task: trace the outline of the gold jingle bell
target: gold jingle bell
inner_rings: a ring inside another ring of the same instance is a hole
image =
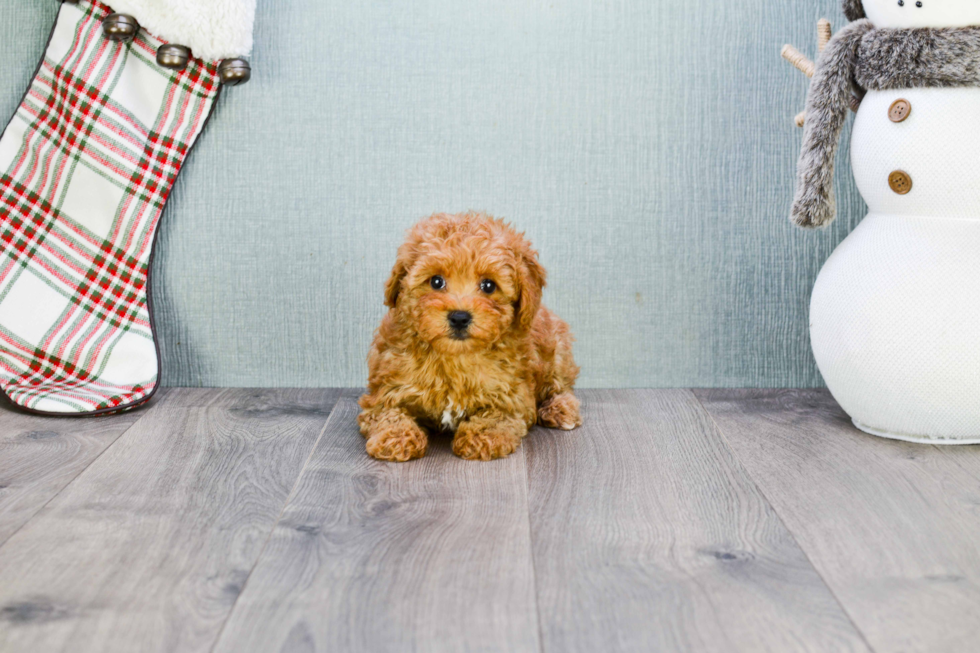
[[[105,38],[112,41],[129,43],[133,41],[140,30],[140,26],[137,20],[132,16],[126,14],[114,13],[106,17],[103,23],[103,30]]]
[[[219,66],[219,74],[222,84],[228,86],[236,86],[248,82],[251,77],[251,67],[247,60],[240,58],[223,60]]]
[[[191,57],[191,53],[190,49],[184,46],[171,44],[164,44],[158,48],[156,56],[156,61],[161,67],[177,71],[183,70],[187,67]]]

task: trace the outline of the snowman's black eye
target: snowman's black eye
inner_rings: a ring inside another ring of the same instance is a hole
[[[904,7],[905,3],[904,0],[898,0],[898,4],[900,7]]]
[[[435,290],[443,290],[446,286],[446,282],[443,277],[439,275],[434,275],[430,280],[430,286]]]
[[[922,8],[923,4],[921,1],[917,1],[916,3],[916,7],[921,8]]]

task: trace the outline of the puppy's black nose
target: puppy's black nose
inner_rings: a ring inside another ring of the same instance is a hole
[[[448,320],[452,328],[460,331],[465,329],[472,323],[472,314],[466,311],[453,311],[448,314]]]

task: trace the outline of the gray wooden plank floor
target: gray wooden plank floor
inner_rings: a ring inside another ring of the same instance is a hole
[[[725,438],[876,651],[980,651],[980,446],[943,447],[886,440],[860,433],[826,391],[750,391],[697,391],[700,399],[721,428]]]
[[[8,539],[143,415],[145,408],[117,415],[75,420],[30,415],[18,409],[4,397],[0,402],[0,545]]]
[[[864,641],[763,496],[740,467],[694,396],[687,390],[621,391],[590,392],[585,403],[584,427],[575,433],[539,431],[526,443],[532,534],[543,642],[549,651],[867,651]]]
[[[137,422],[29,522],[0,547],[0,649],[15,651],[206,651],[211,648],[284,505],[296,479],[328,417],[335,393],[328,391],[240,391],[204,407],[185,407],[180,392],[171,393]]]
[[[45,419],[0,409],[0,494],[0,652],[15,651],[767,651],[974,651],[980,641],[980,447],[941,449],[877,440],[856,432],[827,394],[817,391],[583,391],[585,427],[569,434],[535,429],[515,456],[491,463],[463,462],[450,454],[448,438],[435,438],[427,458],[404,465],[381,463],[366,457],[355,423],[357,390],[228,390],[174,389],[143,411],[97,420]]]
[[[520,455],[478,465],[453,456],[446,440],[433,442],[428,456],[413,464],[382,463],[365,456],[363,439],[356,428],[357,404],[346,400],[339,405],[236,608],[217,649],[225,652],[298,650],[323,651],[507,651],[516,653],[539,650],[531,563],[524,457]]]

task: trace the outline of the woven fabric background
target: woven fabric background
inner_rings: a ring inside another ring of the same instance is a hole
[[[800,136],[791,119],[803,106],[807,81],[777,55],[784,41],[813,52],[816,19],[825,15],[840,26],[839,2],[584,0],[368,0],[356,3],[318,0],[259,1],[252,83],[226,93],[176,187],[162,222],[153,280],[166,383],[185,385],[359,385],[366,377],[365,357],[372,331],[383,312],[382,287],[405,228],[430,212],[483,209],[512,220],[531,235],[551,276],[545,302],[569,321],[577,335],[582,386],[807,386],[821,383],[808,347],[806,306],[813,281],[825,258],[865,213],[845,162],[839,167],[841,216],[830,230],[804,234],[787,221]],[[43,48],[58,3],[51,1],[0,4],[0,113],[5,121],[20,100]]]

